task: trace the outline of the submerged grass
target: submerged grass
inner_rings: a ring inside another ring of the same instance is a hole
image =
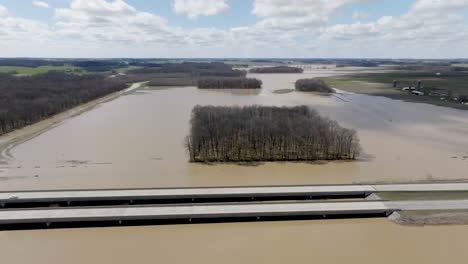
[[[281,89],[277,90],[274,90],[273,93],[276,94],[284,94],[291,93],[295,91],[294,89]]]

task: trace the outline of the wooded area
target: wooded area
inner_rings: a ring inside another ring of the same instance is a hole
[[[23,67],[28,67],[35,68],[43,66],[63,66],[67,65],[81,68],[85,71],[90,72],[105,72],[114,70],[118,68],[124,68],[129,66],[127,64],[118,60],[83,60],[61,59],[20,59],[16,58],[8,59],[0,59],[0,66]]]
[[[185,63],[178,63],[156,64],[152,63],[146,64],[140,63],[137,65],[144,67],[127,71],[127,75],[125,78],[132,81],[149,81],[149,86],[195,86],[201,78],[246,77],[246,71],[237,70],[233,70],[232,66],[222,63],[215,62],[209,63],[183,62]]]
[[[261,88],[261,82],[254,79],[246,79],[246,71],[233,70],[232,66],[217,62],[208,63],[200,62],[166,63],[160,64],[139,62],[139,68],[131,69],[124,74],[115,74],[110,77],[105,73],[120,67],[128,67],[126,63],[115,60],[75,60],[7,59],[0,59],[0,64],[15,67],[40,67],[46,65],[72,65],[87,70],[89,74],[85,75],[77,75],[72,72],[56,71],[28,76],[16,76],[12,74],[0,74],[0,135],[31,124],[86,102],[126,88],[128,83],[143,81],[148,81],[151,86],[195,86],[201,79],[204,87],[221,88]],[[95,75],[90,72],[101,72]]]
[[[274,67],[262,67],[252,68],[250,71],[250,73],[303,73],[303,68],[284,66],[276,66]]]
[[[239,162],[262,161],[304,161],[327,160],[351,160],[357,157],[360,149],[358,137],[355,131],[341,127],[337,122],[321,116],[315,111],[305,106],[285,107],[252,106],[238,107],[196,106],[192,112],[190,133],[186,140],[186,146],[189,153],[191,162]]]
[[[334,93],[335,91],[322,80],[317,78],[312,78],[314,79],[301,79],[296,81],[295,86],[296,90],[306,92],[315,92],[330,93]]]
[[[78,105],[89,101],[126,88],[126,82],[115,79],[96,75],[83,75],[83,76],[68,74],[61,72],[48,72],[50,73],[24,77],[17,77],[6,74],[0,74],[0,135],[7,133],[15,129],[31,124]]]
[[[216,78],[213,77],[209,78],[202,78],[198,80],[198,88],[203,89],[260,89],[262,86],[262,81],[254,78],[236,77],[220,77]]]

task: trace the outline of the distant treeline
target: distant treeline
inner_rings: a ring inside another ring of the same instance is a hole
[[[0,74],[0,135],[31,124],[78,105],[89,101],[126,88],[127,86],[124,81],[97,75],[85,75],[81,76],[63,73],[64,72],[48,72],[50,73],[24,77],[17,77],[6,74]]]
[[[330,93],[334,93],[335,91],[322,80],[317,78],[312,78],[314,79],[301,79],[296,81],[295,86],[296,90],[306,92],[315,92]]]
[[[327,118],[322,117],[315,111],[305,106],[289,107],[275,107],[259,106],[235,107],[196,106],[192,112],[190,133],[186,141],[186,146],[189,153],[191,162],[238,162],[261,161],[300,161],[356,159],[360,150],[358,137],[355,131],[341,127],[338,123]]]
[[[208,76],[238,77],[246,77],[246,71],[237,70],[233,70],[232,66],[222,63],[217,62],[205,63],[185,62],[183,63],[178,63],[154,64],[150,64],[151,66],[147,68],[146,64],[139,64],[144,68],[135,69],[128,71],[129,74],[136,73],[134,74],[149,73],[185,73],[189,74],[193,77]]]
[[[242,89],[260,89],[262,86],[262,81],[254,78],[236,77],[220,77],[216,78],[210,77],[212,78],[200,78],[198,81],[198,88],[203,89],[237,89],[235,88]]]
[[[350,61],[352,62],[347,62],[339,63],[335,66],[338,68],[345,67],[378,67],[379,65],[379,63],[375,61]]]
[[[262,67],[254,68],[250,69],[250,73],[300,73],[304,72],[302,68],[285,66],[276,66],[274,67]]]
[[[115,69],[129,67],[126,63],[114,60],[91,60],[85,61],[77,60],[79,61],[74,61],[70,64],[74,66],[83,68],[84,69],[89,72],[105,72],[115,70]]]
[[[111,71],[118,68],[126,67],[128,66],[125,62],[117,60],[87,60],[57,59],[51,60],[53,59],[0,59],[0,66],[23,67],[27,67],[36,68],[42,66],[60,66],[69,65],[81,68],[89,72],[102,72]]]
[[[22,67],[37,67],[49,65],[54,66],[62,66],[66,63],[65,62],[60,60],[55,60],[35,59],[19,59],[14,58],[10,59],[4,58],[6,59],[0,59],[0,66]]]
[[[452,69],[453,71],[460,72],[468,72],[468,66],[453,66]]]
[[[199,80],[203,78],[212,78],[214,77],[218,78],[231,77],[246,77],[246,71],[237,70],[233,70],[231,66],[220,62],[205,63],[185,62],[183,63],[170,63],[162,64],[158,66],[154,64],[150,67],[134,69],[127,71],[127,78],[136,81],[149,81],[149,86],[160,86],[164,85],[171,86],[193,86],[197,85]],[[140,64],[140,66],[144,66],[144,64]]]

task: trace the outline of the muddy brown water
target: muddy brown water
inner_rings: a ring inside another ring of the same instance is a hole
[[[274,94],[273,90],[292,88],[296,79],[336,74],[332,71],[319,71],[299,74],[252,75],[263,80],[265,88],[260,91],[228,90],[224,91],[198,90],[192,87],[142,90],[102,104],[90,111],[66,120],[45,132],[1,154],[6,163],[0,165],[0,190],[158,187],[349,183],[364,182],[389,182],[435,180],[468,180],[468,124],[468,112],[423,104],[409,103],[378,97],[345,93],[327,96],[302,93]],[[324,263],[392,263],[399,261],[418,263],[460,263],[468,258],[468,254],[462,247],[468,240],[468,230],[464,227],[403,227],[389,222],[385,219],[369,220],[344,220],[200,225],[6,232],[0,232],[0,252],[5,263],[133,263],[163,263],[284,263],[289,261],[308,263],[315,260]],[[267,163],[254,166],[190,164],[183,146],[184,138],[188,133],[191,108],[196,104],[227,105],[309,105],[325,115],[337,120],[344,126],[357,129],[364,151],[360,161],[316,164],[294,163]]]
[[[32,263],[57,264],[107,263],[111,264],[145,263],[275,263],[353,263],[365,264],[422,263],[429,264],[452,263],[466,263],[468,253],[465,249],[468,235],[468,229],[454,226],[432,227],[405,227],[390,223],[384,219],[376,220],[340,220],[289,222],[247,223],[197,225],[91,229],[0,232],[0,251],[2,255],[2,263],[28,264]]]
[[[468,143],[468,112],[459,110],[356,94],[338,94],[330,97],[296,92],[285,94],[274,94],[273,90],[292,88],[296,79],[335,73],[322,71],[304,74],[266,74],[253,76],[263,80],[265,89],[258,91],[228,90],[224,91],[200,90],[192,87],[142,90],[99,105],[97,108],[70,119],[40,135],[3,153],[8,160],[7,164],[0,165],[0,190],[25,189],[60,189],[93,188],[248,185],[306,184],[413,181],[436,179],[448,180],[459,179],[468,179]],[[364,152],[359,162],[335,162],[320,164],[290,163],[267,163],[256,166],[190,164],[183,143],[188,132],[191,109],[197,104],[206,105],[294,105],[305,104],[317,109],[320,113],[337,120],[344,126],[358,130]]]

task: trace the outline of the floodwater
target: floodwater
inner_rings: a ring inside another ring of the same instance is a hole
[[[69,230],[49,230],[4,232],[0,233],[0,250],[2,257],[2,263],[29,264],[61,264],[102,263],[117,264],[140,263],[221,263],[225,264],[252,263],[331,263],[369,264],[420,263],[429,264],[452,263],[465,263],[468,258],[466,247],[468,228],[454,226],[432,227],[405,227],[389,223],[386,219],[370,220],[361,220],[343,220],[218,224],[173,226],[135,227]]]
[[[193,87],[147,89],[101,104],[93,110],[67,120],[36,137],[3,153],[6,163],[0,165],[0,190],[158,187],[301,184],[420,181],[425,180],[468,180],[468,112],[423,104],[409,103],[378,97],[345,93],[328,96],[300,93],[274,94],[273,90],[292,88],[296,79],[336,74],[332,71],[318,71],[302,74],[253,75],[263,80],[265,89],[258,91],[227,90],[223,91],[199,90]],[[222,224],[63,230],[0,232],[0,252],[3,263],[114,263],[224,263],[282,263],[293,261],[297,263],[393,263],[397,261],[412,263],[461,263],[468,258],[468,253],[463,247],[468,240],[468,229],[460,226],[430,227],[404,227],[391,223],[385,219],[344,220]],[[191,108],[196,105],[308,105],[346,126],[358,130],[364,152],[359,161],[316,164],[296,163],[267,163],[256,166],[190,164],[182,142],[188,133]]]
[[[319,71],[303,74],[253,75],[263,80],[265,89],[258,91],[228,90],[224,91],[200,90],[193,87],[142,90],[99,105],[97,108],[70,119],[40,135],[3,153],[9,161],[0,167],[0,190],[35,189],[115,188],[146,187],[305,184],[372,182],[385,182],[468,179],[468,112],[429,105],[403,102],[380,97],[344,93],[328,97],[305,93],[273,94],[276,89],[293,88],[296,79],[336,73],[329,71]],[[335,162],[320,164],[294,163],[268,163],[252,166],[190,164],[183,143],[188,132],[191,109],[197,104],[206,105],[308,105],[325,115],[337,120],[344,126],[357,129],[363,149],[361,160],[356,162]]]

